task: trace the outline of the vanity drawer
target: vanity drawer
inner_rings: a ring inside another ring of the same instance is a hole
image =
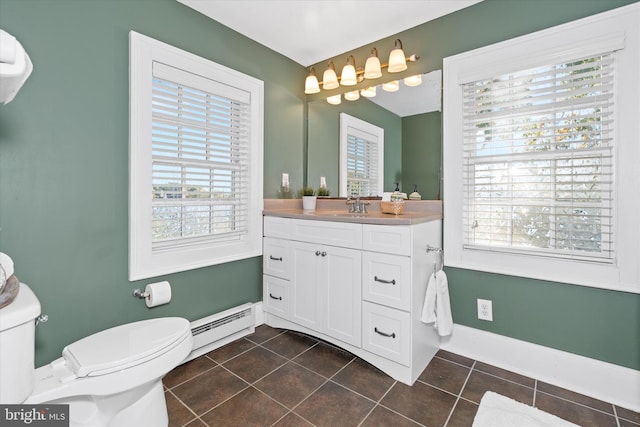
[[[305,242],[336,246],[355,249],[362,249],[362,224],[334,222],[330,221],[296,220],[292,220],[292,239]]]
[[[289,292],[290,282],[282,279],[266,275],[263,275],[263,309],[264,311],[278,316],[288,320],[289,318]]]
[[[410,347],[411,343],[410,334],[410,314],[406,312],[397,310],[367,302],[363,302],[363,349],[406,366],[410,365]]]
[[[363,224],[363,249],[365,250],[409,256],[411,253],[411,231],[409,227],[401,226],[377,225]]]
[[[410,307],[411,287],[411,265],[409,257],[372,252],[363,252],[363,299],[372,302],[403,310],[409,311]]]
[[[263,235],[270,237],[282,238],[287,239],[291,237],[291,219],[287,218],[276,217],[268,216],[263,216]]]
[[[291,241],[267,237],[263,238],[263,273],[289,280],[291,277]]]

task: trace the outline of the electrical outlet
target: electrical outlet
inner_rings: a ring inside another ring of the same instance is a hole
[[[492,310],[492,301],[483,299],[477,299],[477,311],[478,319],[483,320],[489,321],[493,321]]]

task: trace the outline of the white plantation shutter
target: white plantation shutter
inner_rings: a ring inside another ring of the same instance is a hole
[[[347,137],[347,171],[348,175],[347,182],[347,194],[354,196],[373,196],[377,195],[377,185],[380,172],[378,169],[378,142],[371,140],[371,137],[352,130]]]
[[[383,190],[384,138],[384,129],[344,113],[340,113],[340,196],[344,197],[351,196],[376,196],[381,195]]]
[[[250,117],[248,113],[249,97],[246,92],[155,62],[153,68],[152,117],[152,186],[151,191],[153,215],[152,221],[154,250],[159,250],[181,238],[181,245],[188,244],[182,239],[187,238],[196,243],[202,238],[223,240],[236,239],[247,231],[249,188],[249,142]]]
[[[260,256],[262,249],[264,84],[258,79],[132,31],[130,35],[129,100],[129,280],[137,280]]]
[[[463,243],[466,248],[519,251],[541,255],[608,262],[614,259],[613,203],[614,193],[614,55],[610,53],[529,69],[463,84],[463,193]]]

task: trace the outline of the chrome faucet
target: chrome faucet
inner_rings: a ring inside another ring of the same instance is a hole
[[[359,196],[357,197],[355,201],[351,199],[350,195],[347,199],[346,204],[348,205],[349,213],[352,213],[367,214],[367,210],[366,206],[370,203],[368,202],[363,202],[361,201]]]

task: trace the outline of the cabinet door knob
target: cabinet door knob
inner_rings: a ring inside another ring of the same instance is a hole
[[[269,294],[270,298],[274,299],[275,300],[280,300],[281,302],[282,298],[283,297],[277,297],[273,296],[270,292]]]
[[[374,332],[382,336],[387,337],[394,338],[395,340],[396,334],[394,333],[388,334],[380,331],[376,328],[378,327],[374,327]]]
[[[376,276],[374,276],[374,281],[376,281],[382,283],[395,285],[396,283],[395,279],[389,280],[381,279]]]
[[[321,254],[322,257],[324,257],[328,254],[324,251],[322,251]]]
[[[284,259],[281,257],[275,257],[271,255],[269,256],[271,260],[277,261],[281,261]]]
[[[316,256],[320,256],[321,255],[321,251],[316,251],[315,254]]]

